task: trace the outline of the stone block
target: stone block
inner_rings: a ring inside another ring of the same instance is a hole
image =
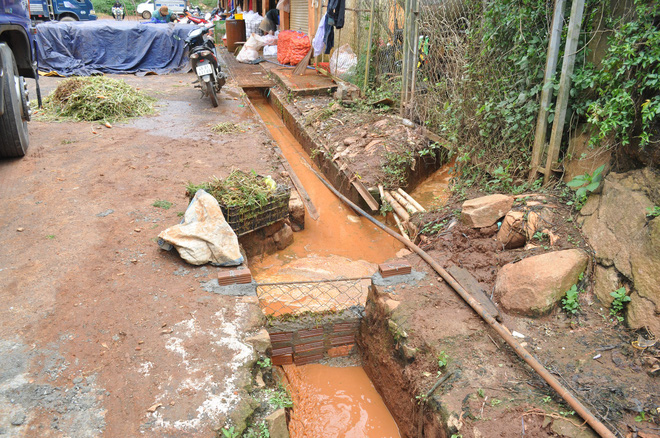
[[[282,408],[277,410],[265,418],[265,420],[269,433],[270,438],[289,438],[289,434],[287,425],[286,420],[286,410]]]
[[[270,336],[266,329],[262,329],[254,335],[246,338],[245,341],[246,342],[253,345],[254,349],[261,355],[265,355],[266,351],[271,347],[271,343]]]
[[[500,194],[495,194],[465,201],[462,206],[461,220],[468,226],[474,228],[481,228],[491,226],[508,213],[512,206],[514,201],[513,197]]]
[[[293,229],[294,227],[299,231],[304,229],[305,217],[305,209],[304,204],[297,191],[292,189],[289,204],[289,218]]]
[[[514,313],[530,316],[539,316],[549,313],[570,288],[574,284],[578,283],[578,277],[586,268],[589,258],[584,251],[576,249],[552,252],[536,256],[529,257],[518,262],[505,265],[499,272],[496,279],[495,292],[503,308]]]
[[[288,224],[284,224],[282,228],[272,236],[276,246],[277,246],[278,250],[282,250],[289,246],[289,245],[293,243],[293,233],[292,229]]]

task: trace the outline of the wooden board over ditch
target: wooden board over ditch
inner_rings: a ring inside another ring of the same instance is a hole
[[[242,88],[269,88],[275,85],[274,81],[270,78],[264,68],[259,64],[249,64],[239,63],[233,54],[231,54],[225,50],[221,50],[221,55],[232,76],[236,81],[238,86]]]
[[[271,76],[278,82],[289,92],[296,96],[329,94],[337,89],[337,84],[327,77],[319,74],[314,69],[306,69],[303,75],[293,75],[293,68],[279,67],[269,68]]]

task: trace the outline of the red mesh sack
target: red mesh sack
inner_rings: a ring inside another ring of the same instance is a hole
[[[287,64],[290,57],[290,46],[291,38],[295,32],[293,31],[287,30],[279,33],[278,37],[277,48],[277,54],[278,62],[282,64]]]
[[[279,33],[277,46],[278,48],[278,62],[284,64],[297,65],[306,55],[311,48],[310,40],[306,34],[295,31],[287,30]]]

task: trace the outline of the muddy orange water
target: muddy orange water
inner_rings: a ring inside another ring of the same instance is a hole
[[[305,229],[294,234],[294,243],[284,250],[251,263],[252,273],[259,283],[270,282],[297,281],[370,276],[376,271],[376,264],[381,263],[393,257],[402,246],[399,242],[377,228],[367,220],[359,216],[351,209],[342,203],[313,173],[305,163],[311,163],[303,149],[274,110],[263,96],[250,94],[250,99],[294,171],[302,182],[319,213],[318,221],[314,221],[307,215],[305,219]]]
[[[316,364],[299,366],[291,365],[284,366],[291,390],[294,403],[289,425],[289,431],[292,438],[379,438],[400,437],[398,428],[382,399],[361,367],[349,367],[339,368]]]
[[[454,164],[453,160],[439,169],[432,175],[416,187],[410,194],[415,200],[428,210],[444,205],[450,196],[449,185],[449,180],[453,176]]]

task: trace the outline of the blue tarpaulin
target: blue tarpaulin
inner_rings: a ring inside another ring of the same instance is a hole
[[[197,26],[189,24],[163,24],[106,20],[86,22],[48,22],[37,25],[37,37],[39,69],[46,72],[55,72],[62,76],[80,75],[85,76],[102,73],[129,74],[135,73],[139,75],[150,73],[162,74],[186,72],[189,68],[188,58],[185,54],[183,41],[189,32]],[[175,34],[181,39],[176,39]]]

